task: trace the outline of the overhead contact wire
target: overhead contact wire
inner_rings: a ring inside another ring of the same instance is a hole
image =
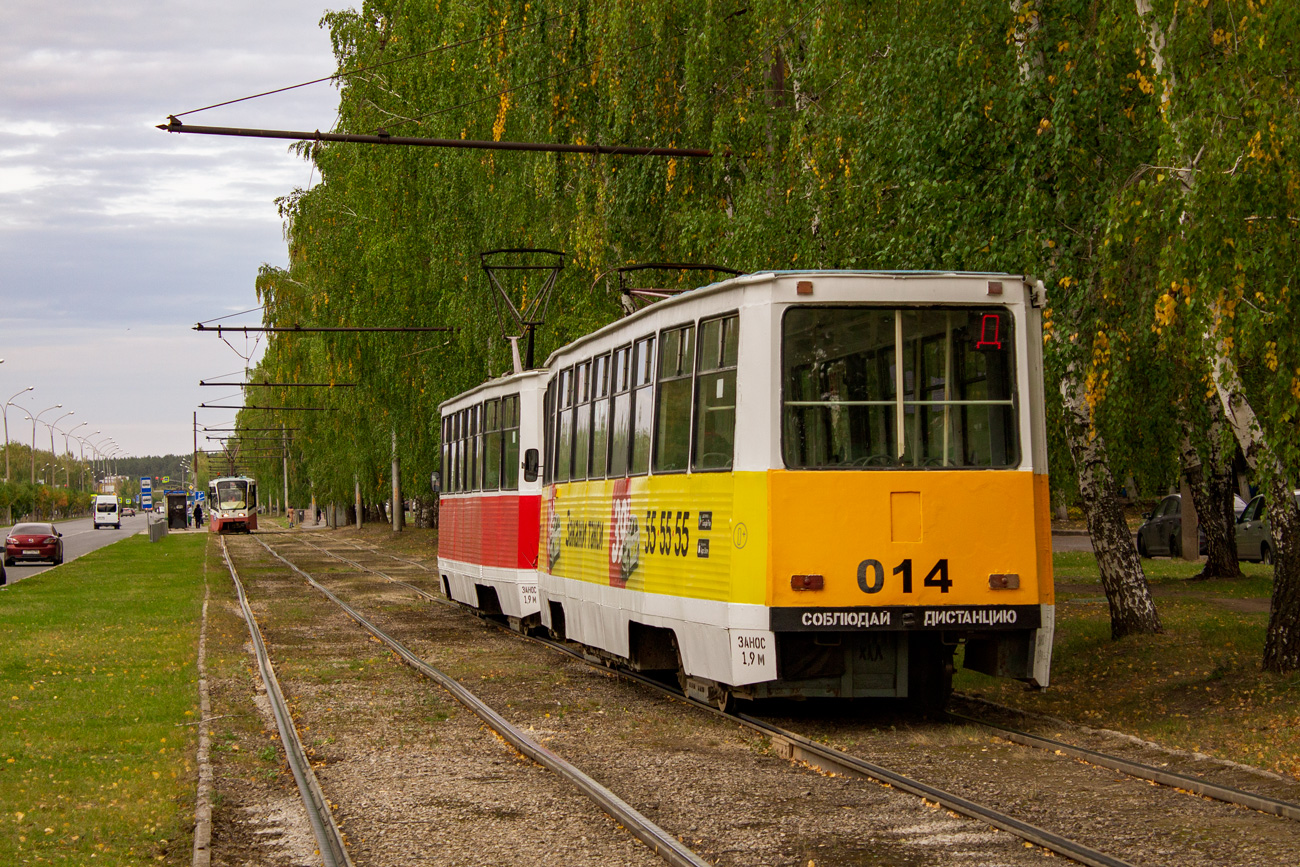
[[[331,75],[296,84],[242,97],[171,115],[170,117],[177,118],[212,109],[280,93],[315,84],[334,80],[447,50],[486,40],[520,30],[541,26],[564,17],[564,13],[540,21],[501,30],[453,43],[443,44],[427,50],[350,70],[335,73]]]

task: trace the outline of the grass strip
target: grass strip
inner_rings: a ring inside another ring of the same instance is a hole
[[[189,864],[196,770],[192,765],[197,734],[196,651],[203,592],[203,558],[207,535],[174,534],[153,545],[136,535],[0,591],[0,809],[0,863]]]
[[[1093,553],[1068,552],[1054,555],[1057,590],[1057,614],[1051,687],[1044,691],[1028,690],[1021,684],[959,669],[953,683],[958,690],[1014,707],[1055,716],[1093,727],[1116,729],[1172,747],[1204,753],[1300,777],[1300,674],[1278,675],[1261,670],[1272,571],[1270,566],[1242,563],[1242,579],[1193,580],[1202,564],[1164,559],[1142,561],[1165,632],[1157,636],[1130,636],[1115,642],[1110,636],[1110,615]]]

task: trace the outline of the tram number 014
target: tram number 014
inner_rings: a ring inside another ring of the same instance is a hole
[[[884,588],[885,579],[884,566],[879,560],[867,559],[859,564],[857,572],[858,585],[864,593],[872,594],[880,592]],[[921,584],[926,587],[938,587],[941,593],[948,593],[952,583],[948,573],[948,562],[946,558],[938,560],[925,576]],[[904,560],[892,569],[892,575],[901,577],[903,593],[913,593],[913,565],[910,558]]]
[[[656,510],[646,510],[646,530],[643,551],[648,554],[655,553],[685,557],[690,552],[690,519],[691,515],[690,511]]]

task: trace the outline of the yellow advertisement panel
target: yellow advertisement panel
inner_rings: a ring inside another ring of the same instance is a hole
[[[766,486],[764,473],[695,473],[559,484],[550,488],[542,509],[544,558],[540,564],[550,575],[659,594],[720,601],[762,603],[765,597],[766,553]],[[742,582],[732,579],[737,573],[747,577]]]

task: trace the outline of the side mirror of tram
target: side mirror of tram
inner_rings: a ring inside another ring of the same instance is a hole
[[[434,493],[440,493],[440,474],[437,472],[433,472],[430,479],[431,483],[431,488]]]
[[[524,472],[524,479],[528,482],[533,482],[537,480],[539,473],[539,455],[538,450],[534,448],[530,448],[525,451],[523,466]]]

